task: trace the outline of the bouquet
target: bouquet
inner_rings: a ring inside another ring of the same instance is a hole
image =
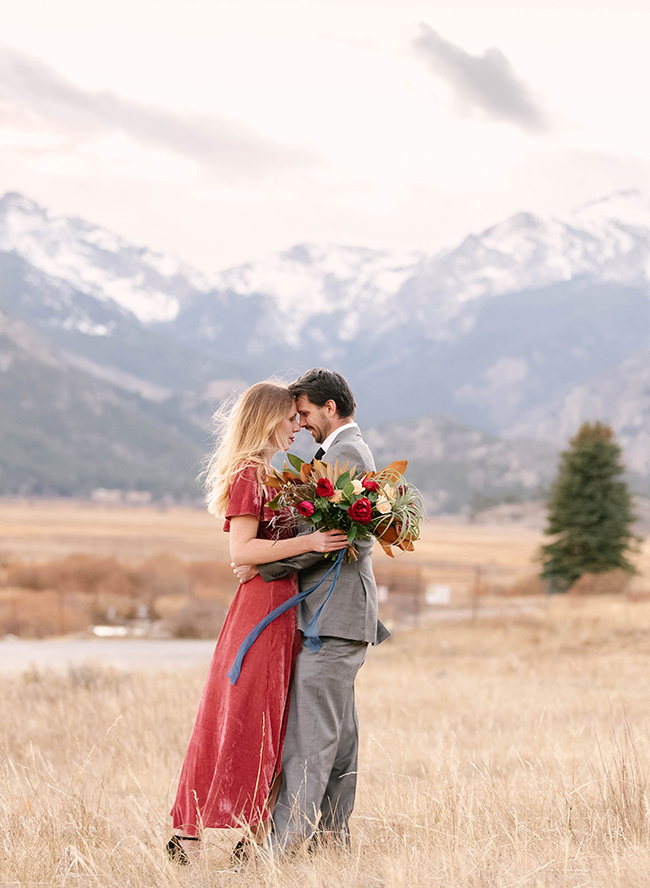
[[[419,523],[423,516],[423,505],[418,491],[406,481],[403,474],[407,466],[407,460],[396,461],[380,471],[360,472],[354,467],[350,470],[346,462],[342,467],[338,461],[333,465],[316,460],[311,464],[290,453],[282,473],[275,470],[266,478],[265,485],[279,491],[267,507],[276,510],[291,507],[318,530],[338,529],[347,534],[348,544],[346,556],[349,560],[356,559],[355,541],[377,539],[385,552],[393,558],[392,546],[411,552],[420,535]]]
[[[403,475],[407,461],[397,461],[378,472],[358,472],[356,468],[349,469],[347,463],[340,467],[338,460],[333,466],[320,460],[309,464],[293,454],[288,454],[288,462],[281,473],[274,469],[266,476],[265,485],[278,491],[268,507],[275,510],[293,507],[296,518],[299,514],[318,530],[339,529],[347,534],[348,546],[337,553],[329,553],[334,562],[323,577],[308,589],[303,589],[270,612],[252,629],[241,644],[236,657],[227,674],[233,686],[237,681],[245,655],[262,631],[276,618],[308,597],[332,575],[329,591],[302,632],[305,646],[315,652],[321,648],[321,640],[318,635],[318,618],[335,587],[344,558],[355,561],[358,557],[354,542],[376,538],[386,553],[393,558],[392,546],[411,552],[419,535],[419,525],[424,513],[419,492],[407,483]]]

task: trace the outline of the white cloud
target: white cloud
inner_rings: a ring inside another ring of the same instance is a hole
[[[123,98],[110,91],[92,92],[77,86],[40,61],[14,49],[0,46],[0,96],[5,126],[33,133],[40,125],[58,135],[45,139],[44,151],[50,151],[59,141],[64,147],[121,131],[138,142],[183,156],[226,176],[262,176],[276,171],[312,166],[320,163],[315,152],[304,148],[285,145],[265,137],[252,127],[237,121],[196,115],[182,115],[171,110]],[[37,150],[38,142],[32,142],[32,150]]]

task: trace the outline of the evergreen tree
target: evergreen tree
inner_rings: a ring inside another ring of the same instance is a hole
[[[635,518],[632,509],[632,500],[626,483],[618,477],[625,471],[621,459],[621,449],[615,442],[612,428],[597,421],[596,424],[584,423],[570,443],[570,448],[561,454],[558,474],[550,493],[547,535],[557,536],[555,540],[542,548],[543,576],[555,591],[565,591],[584,573],[600,573],[614,569],[621,569],[632,574],[637,571],[624,555],[639,541],[630,528]]]

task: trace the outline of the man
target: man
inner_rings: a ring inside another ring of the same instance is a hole
[[[315,653],[303,646],[296,663],[282,763],[282,780],[273,816],[273,827],[268,841],[272,850],[282,851],[310,837],[313,843],[332,841],[345,847],[349,846],[349,818],[353,808],[357,781],[358,725],[354,696],[354,679],[365,658],[367,645],[380,643],[390,634],[377,618],[377,591],[371,563],[373,541],[355,543],[359,560],[343,563],[334,589],[318,620],[318,633],[323,646]],[[317,368],[306,373],[288,388],[296,399],[301,427],[309,430],[320,447],[314,458],[333,464],[337,461],[361,472],[375,470],[374,460],[354,420],[356,404],[347,381],[338,372]],[[315,585],[333,564],[317,552],[258,566],[264,581],[271,581],[297,570],[301,589]],[[303,631],[331,588],[329,578],[298,606],[298,628]]]

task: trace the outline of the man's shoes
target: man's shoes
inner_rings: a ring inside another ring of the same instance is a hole
[[[306,849],[308,854],[313,854],[323,850],[330,849],[341,851],[350,851],[351,847],[351,835],[346,831],[322,830],[316,829],[307,840]]]

